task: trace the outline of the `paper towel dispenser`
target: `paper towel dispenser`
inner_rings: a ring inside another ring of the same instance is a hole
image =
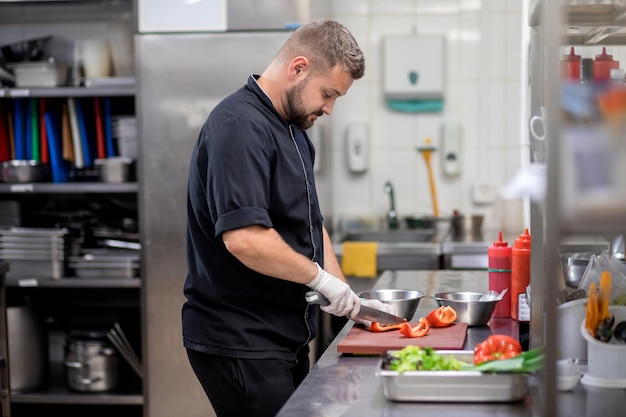
[[[410,35],[398,36],[386,36],[383,40],[383,82],[384,96],[386,100],[404,101],[427,100],[443,100],[445,83],[445,35]]]

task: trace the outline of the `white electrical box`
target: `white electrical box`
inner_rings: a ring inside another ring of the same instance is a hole
[[[491,204],[495,201],[496,195],[494,187],[489,183],[485,181],[475,181],[472,186],[472,200],[474,204],[481,205],[486,205]]]
[[[354,173],[362,173],[366,171],[368,167],[369,151],[369,126],[365,123],[356,123],[348,126],[346,134],[346,148],[347,162],[349,170]]]
[[[419,36],[388,36],[383,39],[383,87],[385,98],[389,100],[442,100],[444,96],[445,62],[445,35],[421,35]]]
[[[443,171],[446,175],[454,177],[460,175],[461,159],[462,131],[460,123],[454,122],[445,122],[441,128],[441,164]]]

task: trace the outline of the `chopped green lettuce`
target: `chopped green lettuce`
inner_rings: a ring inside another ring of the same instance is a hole
[[[423,348],[411,345],[404,348],[395,354],[390,363],[390,369],[395,370],[399,372],[421,370],[460,370],[469,364],[456,359],[451,355],[445,355],[437,353],[433,348],[427,347]]]

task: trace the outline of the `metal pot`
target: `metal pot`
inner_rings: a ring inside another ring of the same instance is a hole
[[[108,340],[104,332],[82,332],[71,334],[66,340],[64,367],[66,374],[66,380],[69,388],[79,391],[88,392],[95,392],[106,391],[117,387],[119,381],[118,354]]]
[[[47,164],[33,160],[8,160],[10,161],[5,161],[0,164],[0,181],[8,183],[23,183],[42,182],[48,179],[49,173],[49,168]]]

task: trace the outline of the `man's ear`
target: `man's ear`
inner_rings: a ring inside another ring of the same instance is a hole
[[[309,59],[303,56],[298,56],[293,59],[290,64],[289,69],[289,77],[295,80],[296,79],[306,75],[310,68]]]

